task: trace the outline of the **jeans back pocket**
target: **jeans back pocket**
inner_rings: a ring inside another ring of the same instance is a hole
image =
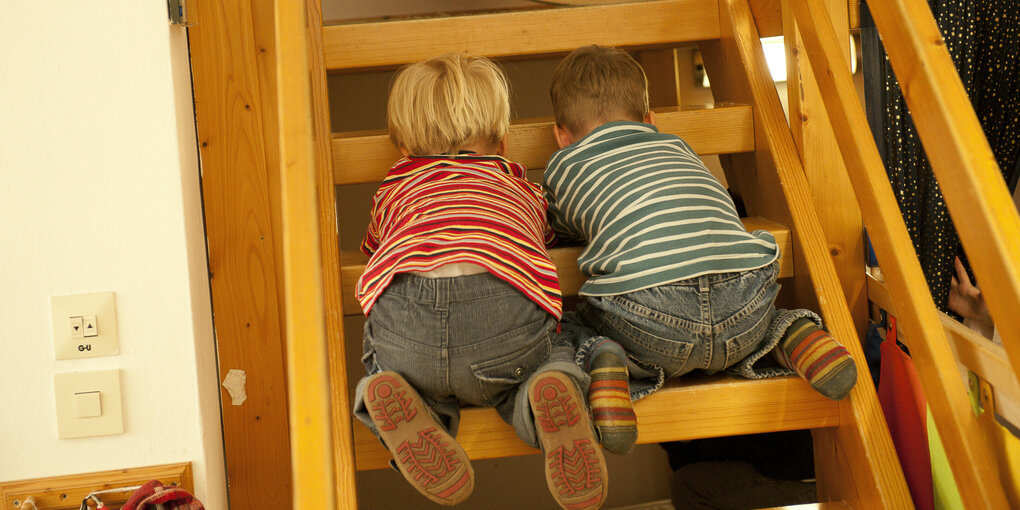
[[[478,387],[484,400],[481,404],[486,406],[493,407],[498,405],[508,397],[510,391],[514,390],[548,359],[551,351],[551,346],[549,334],[539,336],[538,341],[510,353],[490,359],[473,363],[470,368],[477,381]],[[506,342],[514,342],[514,339],[507,338]]]

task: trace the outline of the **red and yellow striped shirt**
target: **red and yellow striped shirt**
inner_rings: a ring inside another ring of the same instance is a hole
[[[426,272],[453,263],[471,263],[485,268],[492,274],[514,286],[558,319],[562,312],[562,299],[555,268],[545,247],[555,239],[546,217],[547,204],[538,186],[526,180],[524,166],[496,156],[458,155],[454,156],[404,158],[395,164],[373,198],[372,217],[361,250],[371,257],[358,283],[357,296],[366,315],[396,274],[411,271]]]

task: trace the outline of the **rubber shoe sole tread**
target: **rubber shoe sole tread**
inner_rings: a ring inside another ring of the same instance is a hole
[[[365,401],[372,420],[381,438],[392,454],[398,470],[413,487],[430,500],[443,505],[455,505],[463,501],[471,494],[474,484],[473,469],[465,452],[452,436],[433,418],[420,396],[406,380],[395,372],[381,372],[370,377],[365,389]]]
[[[603,454],[595,437],[585,404],[571,379],[561,372],[550,371],[535,376],[528,390],[529,402],[535,417],[535,425],[544,456],[546,480],[551,494],[561,507],[568,510],[592,510],[600,508],[607,495],[608,477]]]

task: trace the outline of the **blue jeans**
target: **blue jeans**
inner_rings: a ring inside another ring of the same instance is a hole
[[[821,325],[820,317],[808,310],[777,310],[773,304],[780,287],[776,280],[779,266],[778,261],[764,267],[748,271],[707,275],[616,296],[588,297],[578,305],[578,312],[565,314],[563,329],[575,345],[577,363],[587,371],[590,361],[598,354],[607,350],[627,360],[632,400],[640,399],[660,388],[666,380],[696,370],[713,373],[724,370],[749,378],[761,378],[793,374],[792,370],[780,367],[765,355],[776,346],[789,326],[798,318],[807,317]]]
[[[537,448],[538,442],[526,389],[533,375],[548,370],[559,370],[574,379],[582,393],[586,392],[591,379],[574,363],[574,348],[570,341],[555,334],[557,319],[508,283],[488,273],[444,278],[431,278],[405,273],[397,275],[372,308],[364,329],[364,353],[362,359],[369,376],[382,371],[394,371],[402,375],[419,393],[436,418],[452,435],[456,437],[462,405],[493,407],[525,443]],[[356,387],[354,414],[378,436],[364,403],[366,376]]]

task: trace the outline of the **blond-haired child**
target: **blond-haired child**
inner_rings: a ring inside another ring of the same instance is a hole
[[[436,503],[454,505],[469,497],[474,483],[470,461],[455,439],[461,405],[492,406],[526,444],[544,449],[547,482],[554,499],[565,508],[598,508],[606,497],[607,473],[583,396],[589,379],[573,361],[574,349],[569,340],[555,334],[562,305],[558,279],[545,247],[554,237],[546,219],[546,203],[539,188],[525,179],[525,167],[505,159],[510,112],[507,81],[498,67],[488,59],[450,53],[402,68],[392,84],[387,112],[390,138],[405,156],[394,164],[374,197],[371,221],[361,249],[371,256],[356,290],[366,316],[363,360],[367,373],[356,388],[355,415],[381,438],[394,457],[395,465],[413,487]]]
[[[576,313],[564,317],[564,328],[574,335],[578,363],[593,376],[588,398],[603,445],[611,452],[624,453],[632,447],[638,434],[630,399],[639,399],[660,388],[665,380],[697,369],[709,373],[725,370],[753,378],[797,372],[824,396],[837,400],[846,396],[856,381],[856,366],[845,349],[821,328],[821,320],[813,311],[775,309],[779,250],[772,235],[765,231],[746,232],[728,193],[687,144],[677,136],[659,133],[648,105],[647,80],[639,64],[620,49],[588,45],[569,54],[555,70],[550,92],[555,116],[554,134],[561,149],[550,158],[543,179],[552,225],[559,236],[588,242],[577,263],[588,279],[579,292],[584,298]],[[771,357],[781,366],[767,366]]]

